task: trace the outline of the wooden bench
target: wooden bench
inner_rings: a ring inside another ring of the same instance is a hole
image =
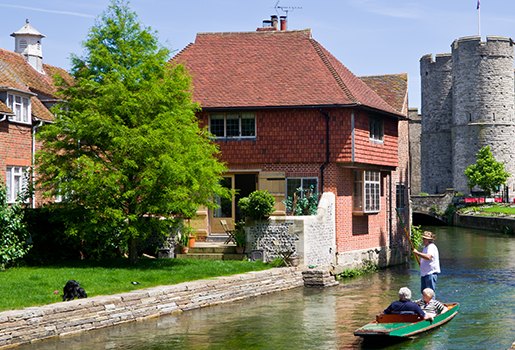
[[[376,316],[376,322],[379,323],[412,323],[417,322],[423,320],[423,318],[421,318],[416,314],[381,314]]]

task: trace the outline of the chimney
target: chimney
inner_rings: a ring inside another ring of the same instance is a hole
[[[280,16],[280,30],[283,31],[287,30],[287,17],[285,16]]]
[[[276,28],[277,30],[279,29],[278,20],[278,16],[276,15],[271,15],[272,27]]]

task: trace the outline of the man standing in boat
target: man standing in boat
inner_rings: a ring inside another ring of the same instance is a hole
[[[424,231],[422,236],[423,242],[424,247],[422,253],[413,248],[413,254],[417,255],[421,258],[420,263],[421,287],[421,293],[424,289],[429,288],[436,292],[436,283],[439,272],[440,274],[439,252],[437,246],[434,244],[435,234],[429,231]]]

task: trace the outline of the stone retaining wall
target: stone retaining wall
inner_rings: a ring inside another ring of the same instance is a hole
[[[496,217],[468,215],[457,215],[456,213],[454,220],[454,225],[460,227],[464,227],[468,228],[488,230],[495,231],[506,231],[506,228],[509,227],[515,229],[515,219],[511,218]]]
[[[22,310],[0,312],[0,348],[7,348],[47,338],[77,333],[144,319],[198,308],[217,304],[226,303],[303,286],[302,270],[294,268],[276,268],[270,270],[253,272],[227,277],[221,277],[211,280],[203,280],[167,286],[162,286],[119,294],[107,296],[99,296],[67,302],[63,302],[37,307],[26,308]]]

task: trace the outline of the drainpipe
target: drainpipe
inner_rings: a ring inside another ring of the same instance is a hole
[[[32,130],[32,177],[33,175],[32,181],[34,181],[35,157],[36,146],[36,142],[35,137],[36,129],[42,126],[43,125],[43,121],[39,119],[35,118],[34,119],[35,121],[39,121],[39,124],[33,127]],[[35,191],[32,196],[32,207],[34,210],[35,206]]]
[[[392,217],[393,216],[392,209],[392,197],[393,193],[392,182],[392,174],[390,171],[389,176],[389,215],[388,213],[389,219],[389,243],[388,245],[391,249],[392,243],[392,232],[393,228]]]
[[[329,118],[330,118],[328,114],[323,112],[321,107],[320,109],[320,113],[325,116],[326,120],[326,161],[325,163],[321,165],[320,169],[321,173],[321,187],[320,185],[321,190],[320,193],[324,194],[324,171],[325,167],[329,164],[329,158],[330,154],[329,149]]]
[[[3,115],[5,116],[1,119],[0,118],[0,122],[2,122],[6,120],[7,119],[7,115]]]

